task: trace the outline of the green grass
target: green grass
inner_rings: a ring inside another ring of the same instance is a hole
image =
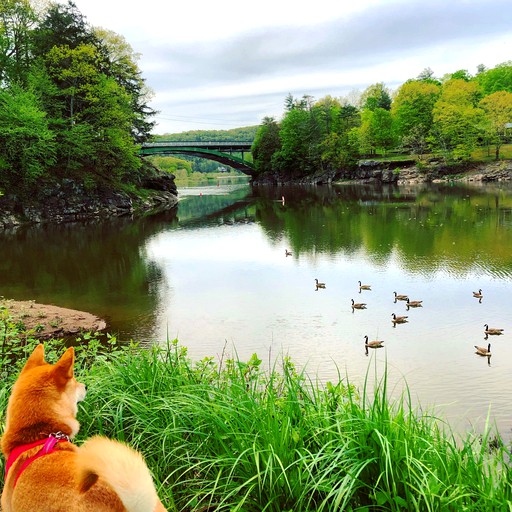
[[[394,162],[399,163],[402,161],[408,161],[412,159],[417,159],[417,154],[401,153],[393,150],[384,154],[380,153],[363,159],[385,162]],[[474,162],[483,162],[487,163],[495,161],[495,151],[493,146],[481,146],[474,150],[471,155],[471,160]],[[512,159],[512,144],[504,144],[500,149],[500,160],[508,160]],[[423,154],[421,160],[424,162],[431,158],[441,158],[442,155],[434,153]]]
[[[78,377],[88,385],[88,395],[78,411],[81,429],[76,443],[91,435],[99,433],[125,441],[142,451],[154,475],[161,499],[169,510],[182,511],[395,511],[493,511],[512,510],[511,474],[507,449],[495,441],[492,430],[458,440],[447,425],[420,409],[412,409],[408,395],[393,401],[388,396],[386,375],[376,379],[370,364],[366,384],[359,390],[342,379],[322,387],[297,369],[286,357],[273,368],[264,370],[256,354],[246,363],[236,359],[189,361],[184,348],[175,341],[164,347],[149,349],[111,347],[106,354],[94,343],[77,354]],[[10,386],[18,369],[15,364],[0,383],[0,409],[4,411]],[[50,357],[57,357],[58,349],[50,347]],[[31,352],[34,341],[22,351]],[[20,365],[25,354],[17,353]]]
[[[475,150],[472,154],[472,160],[479,162],[491,162],[495,161],[495,150],[493,146],[489,147],[480,147]],[[507,160],[512,159],[512,144],[504,144],[500,149],[500,160]]]

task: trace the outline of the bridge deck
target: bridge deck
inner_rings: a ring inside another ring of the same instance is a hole
[[[146,156],[160,154],[186,154],[209,159],[225,164],[249,175],[254,175],[254,168],[252,163],[244,160],[244,153],[250,152],[253,141],[158,141],[158,142],[142,144],[140,154]],[[233,155],[234,153],[241,153],[243,158]]]
[[[165,148],[163,147],[175,148],[179,147],[186,148],[194,148],[207,149],[221,151],[250,151],[252,146],[252,141],[159,141],[152,143],[146,143],[142,145],[142,148]]]

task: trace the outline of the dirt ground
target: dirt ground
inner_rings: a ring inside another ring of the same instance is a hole
[[[5,317],[10,316],[15,323],[19,322],[28,330],[33,330],[34,337],[45,339],[45,338],[70,336],[82,332],[94,332],[103,330],[107,326],[105,321],[89,313],[60,307],[52,305],[40,304],[33,301],[17,301],[0,298],[0,319]]]

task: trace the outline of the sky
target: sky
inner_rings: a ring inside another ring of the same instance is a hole
[[[257,125],[267,116],[281,119],[284,109],[284,100],[289,93],[298,98],[308,94],[317,100],[327,95],[338,98],[350,96],[380,81],[392,91],[427,68],[432,69],[436,78],[464,68],[473,75],[480,63],[489,68],[512,59],[512,0],[313,0],[260,0],[253,2],[229,0],[204,0],[186,1],[152,0],[128,2],[124,0],[73,0],[91,26],[106,28],[123,36],[140,57],[138,64],[146,83],[153,92],[149,105],[157,112],[155,134],[176,133],[191,130],[220,130]]]

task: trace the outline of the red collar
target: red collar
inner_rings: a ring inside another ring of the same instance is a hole
[[[33,455],[25,460],[18,470],[13,483],[13,490],[19,478],[23,472],[32,462],[38,458],[51,453],[55,451],[55,445],[60,442],[70,442],[69,436],[60,432],[58,432],[50,434],[47,438],[32,443],[18,446],[12,450],[6,462],[5,475],[4,481],[7,479],[8,473],[12,466],[23,453],[38,446],[42,446],[42,448]]]

